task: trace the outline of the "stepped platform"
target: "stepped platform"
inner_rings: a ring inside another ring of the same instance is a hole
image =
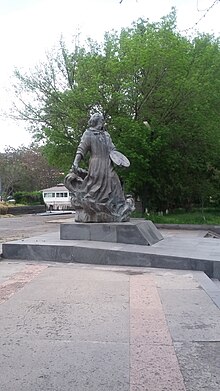
[[[3,243],[2,248],[2,255],[4,259],[17,260],[21,259],[26,260],[49,261],[69,263],[81,263],[105,265],[130,266],[176,269],[179,270],[192,270],[205,272],[209,277],[220,279],[220,243],[219,239],[199,237],[186,237],[168,236],[150,246],[146,245],[122,243],[92,240],[86,240],[60,239],[60,232],[54,232],[35,237]]]

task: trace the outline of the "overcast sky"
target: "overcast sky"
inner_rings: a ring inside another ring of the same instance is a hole
[[[62,34],[67,41],[77,31],[81,32],[82,36],[89,36],[101,41],[104,33],[113,29],[119,30],[123,26],[129,26],[132,22],[140,17],[154,21],[158,21],[163,16],[168,14],[174,5],[177,10],[178,29],[183,30],[193,27],[215,1],[213,0],[125,0],[120,5],[120,0],[0,0],[0,46],[1,50],[0,77],[1,96],[0,101],[0,111],[10,108],[12,97],[6,90],[10,84],[10,80],[14,67],[28,69],[42,59],[46,51],[53,47],[58,41]],[[17,147],[23,144],[27,146],[31,140],[31,136],[25,129],[25,124],[21,124],[0,118],[0,153],[8,145]],[[199,31],[213,33],[218,37],[220,33],[219,19],[220,15],[220,1],[216,0],[214,5],[207,14],[197,25]]]

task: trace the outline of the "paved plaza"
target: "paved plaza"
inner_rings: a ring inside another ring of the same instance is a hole
[[[158,391],[220,391],[220,287],[201,271],[159,269],[132,267],[103,266],[83,264],[2,259],[0,265],[0,377],[1,391]],[[59,224],[54,216],[51,224],[45,216],[42,220],[33,216],[21,218],[19,231],[19,218],[5,219],[0,220],[0,234],[2,242],[38,234],[57,231]],[[198,231],[186,234],[187,238],[193,237],[197,240],[202,234]],[[175,234],[170,231],[164,232],[165,236],[172,239]]]

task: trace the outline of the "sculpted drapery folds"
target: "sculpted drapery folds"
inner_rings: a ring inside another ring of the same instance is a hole
[[[83,134],[79,145],[76,154],[70,173],[65,177],[65,184],[72,194],[72,204],[76,211],[76,221],[87,222],[111,222],[128,221],[130,213],[135,209],[133,199],[130,197],[126,198],[123,191],[119,178],[114,169],[114,164],[129,166],[128,159],[118,152],[115,147],[108,132],[105,129],[103,116],[98,113],[91,116],[88,124],[89,126]],[[79,167],[80,161],[86,157],[87,153],[90,153],[89,167],[88,171]]]

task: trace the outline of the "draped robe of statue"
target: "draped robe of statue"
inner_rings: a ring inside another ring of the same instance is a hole
[[[77,155],[79,154],[84,158],[90,152],[89,166],[88,171],[79,168],[70,172],[65,179],[65,184],[72,194],[72,204],[76,211],[76,221],[89,222],[102,222],[125,221],[129,220],[129,215],[134,208],[133,201],[131,198],[126,199],[118,176],[114,169],[110,155],[111,151],[115,150],[115,147],[108,132],[103,130],[99,130],[91,127],[84,132],[77,150]]]

